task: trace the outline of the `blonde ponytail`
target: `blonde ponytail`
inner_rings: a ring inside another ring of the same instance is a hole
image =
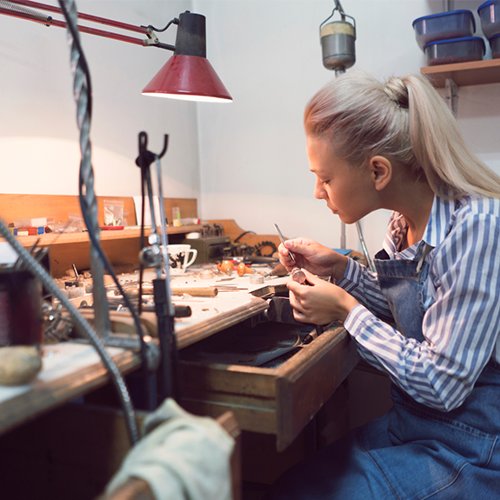
[[[465,143],[455,118],[444,101],[427,80],[420,76],[409,76],[402,78],[408,89],[410,104],[410,134],[413,151],[418,162],[422,167],[433,190],[438,194],[445,195],[451,191],[456,196],[467,193],[476,193],[500,199],[500,178],[478,159],[468,148]]]
[[[476,193],[500,199],[500,178],[470,152],[463,139],[455,119],[441,97],[426,79],[418,75],[410,75],[399,78],[394,77],[383,83],[363,73],[351,71],[333,80],[321,89],[307,104],[304,115],[304,125],[306,133],[329,141],[336,155],[353,166],[360,166],[376,155],[384,156],[405,166],[418,178],[425,177],[435,193],[443,197],[455,198],[467,193]]]

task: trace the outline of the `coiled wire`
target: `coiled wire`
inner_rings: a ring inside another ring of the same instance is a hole
[[[111,330],[106,293],[103,283],[104,265],[100,249],[100,236],[97,213],[97,201],[94,189],[94,176],[91,161],[91,146],[89,134],[92,108],[91,104],[92,92],[89,70],[80,43],[77,25],[78,14],[75,0],[58,0],[67,23],[67,37],[70,48],[70,63],[73,76],[73,89],[74,97],[77,107],[77,122],[80,132],[80,143],[81,157],[79,177],[79,196],[83,216],[93,243],[90,250],[91,269],[94,282],[94,305],[96,330],[107,336]],[[139,439],[133,406],[126,386],[116,366],[106,352],[103,344],[99,338],[78,313],[74,324],[80,327],[80,331],[86,335],[100,355],[116,386],[123,409],[131,443],[135,444]],[[68,309],[73,318],[72,310]],[[60,293],[55,296],[59,297]]]

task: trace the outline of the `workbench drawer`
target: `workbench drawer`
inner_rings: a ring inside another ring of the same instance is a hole
[[[293,356],[274,368],[220,362],[211,362],[203,351],[206,347],[212,350],[216,336],[180,351],[179,371],[181,384],[181,400],[183,408],[196,414],[216,417],[228,410],[233,411],[242,430],[276,435],[277,451],[283,451],[293,441],[345,379],[359,359],[354,344],[343,327],[337,326],[327,330],[309,344],[295,348]],[[282,330],[286,328],[295,335],[300,327],[278,323],[268,323],[260,328]],[[226,330],[217,335],[228,335]],[[234,353],[227,357],[233,360]],[[234,329],[245,327],[237,325]]]

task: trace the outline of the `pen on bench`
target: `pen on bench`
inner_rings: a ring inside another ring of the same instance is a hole
[[[274,224],[275,228],[278,235],[283,245],[285,246],[285,240],[277,224],[275,222]],[[288,254],[292,261],[295,262],[296,262],[294,256],[292,252],[288,251]]]

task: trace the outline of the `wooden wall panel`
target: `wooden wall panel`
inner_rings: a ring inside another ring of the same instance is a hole
[[[68,222],[68,214],[81,214],[78,197],[67,195],[35,195],[13,194],[0,194],[0,216],[7,225],[17,219],[44,217],[54,217],[56,222]],[[98,221],[101,226],[104,222],[104,200],[123,202],[128,225],[136,225],[135,208],[133,197],[98,196]],[[182,218],[197,218],[197,199],[165,198],[165,211],[167,219],[172,219],[172,207],[179,207]]]

